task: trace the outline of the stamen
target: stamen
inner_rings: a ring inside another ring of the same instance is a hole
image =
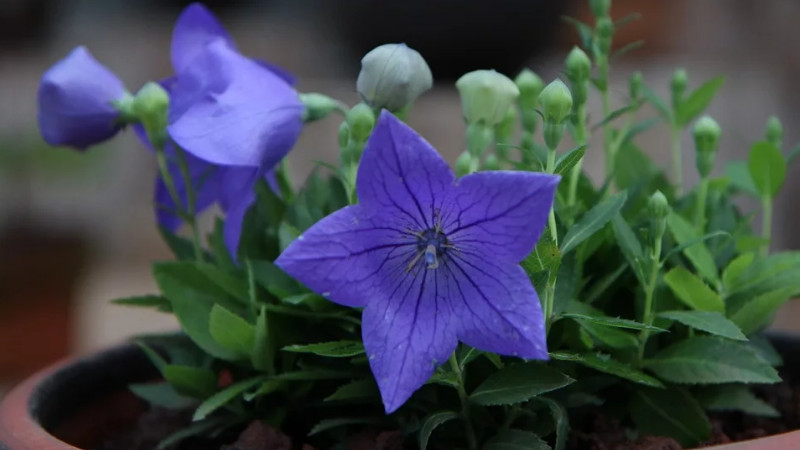
[[[409,273],[413,268],[419,260],[425,253],[426,252],[419,252],[412,260],[407,266],[406,271],[406,273]]]

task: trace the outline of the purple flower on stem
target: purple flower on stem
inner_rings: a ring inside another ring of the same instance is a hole
[[[446,361],[460,341],[482,350],[533,359],[548,358],[542,310],[534,286],[518,263],[531,252],[546,224],[559,177],[540,173],[499,171],[473,173],[455,181],[453,173],[436,151],[420,136],[385,110],[366,145],[357,176],[358,205],[348,206],[321,220],[300,237],[275,261],[278,266],[315,291],[337,303],[353,307],[363,307],[362,337],[372,370],[379,386],[387,414],[394,411],[428,380],[436,367]]]
[[[63,145],[83,149],[111,138],[123,127],[119,111],[113,102],[123,99],[127,94],[121,81],[109,70],[97,61],[84,46],[76,48],[66,57],[50,68],[42,77],[38,92],[38,123],[43,138],[49,145]]]

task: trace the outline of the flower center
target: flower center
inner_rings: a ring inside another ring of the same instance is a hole
[[[439,265],[439,259],[445,254],[446,250],[449,246],[446,236],[438,230],[427,230],[419,234],[417,244],[419,252],[419,256],[424,256],[428,269],[436,269]]]

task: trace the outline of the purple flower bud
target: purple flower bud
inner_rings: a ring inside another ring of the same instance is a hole
[[[114,103],[122,100],[128,95],[121,82],[112,72],[95,60],[85,47],[81,46],[76,48],[65,58],[54,65],[43,75],[38,92],[38,120],[41,133],[47,144],[70,146],[81,150],[110,138],[122,128],[124,124],[120,119],[121,112]]]

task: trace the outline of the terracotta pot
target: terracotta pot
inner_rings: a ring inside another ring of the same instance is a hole
[[[0,450],[71,450],[96,447],[104,438],[132,425],[145,408],[143,403],[126,389],[127,384],[154,379],[159,375],[137,346],[124,345],[88,357],[63,361],[37,373],[12,390],[0,404]],[[800,450],[800,430],[757,439],[704,448],[704,450]],[[800,354],[800,336],[774,335],[770,338],[789,364],[797,368]]]

